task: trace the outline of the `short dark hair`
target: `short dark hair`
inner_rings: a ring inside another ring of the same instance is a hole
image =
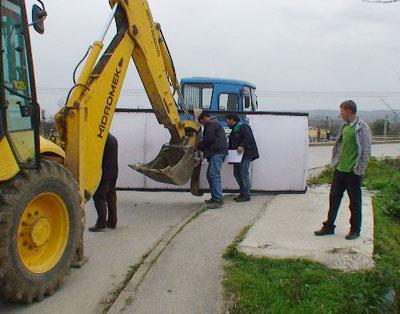
[[[225,117],[226,120],[232,120],[236,122],[240,122],[240,118],[239,115],[235,114],[227,114]]]
[[[199,115],[198,119],[199,123],[202,119],[203,121],[205,117],[211,117],[211,114],[209,112],[205,111],[204,111]]]
[[[354,113],[357,113],[357,107],[356,103],[352,100],[347,100],[343,102],[342,102],[340,106],[341,108],[349,110]]]

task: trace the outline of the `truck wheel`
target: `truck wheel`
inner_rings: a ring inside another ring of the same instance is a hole
[[[79,238],[83,231],[83,221],[84,215],[77,183],[72,174],[60,164],[50,161],[42,160],[40,170],[22,170],[16,177],[0,186],[0,293],[5,299],[13,301],[31,302],[35,300],[41,301],[44,296],[53,294],[62,283],[64,277],[69,270]]]

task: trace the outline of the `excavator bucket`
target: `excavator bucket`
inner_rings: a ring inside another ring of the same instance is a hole
[[[180,186],[186,184],[191,177],[197,182],[191,181],[191,190],[193,195],[201,195],[198,182],[199,176],[196,174],[201,166],[201,162],[200,158],[196,157],[193,147],[189,145],[182,145],[166,144],[162,146],[161,150],[155,159],[146,164],[139,163],[128,166],[156,181],[169,184],[178,185]]]

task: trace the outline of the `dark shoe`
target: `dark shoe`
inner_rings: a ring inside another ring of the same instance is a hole
[[[334,234],[334,228],[331,228],[324,226],[319,230],[314,232],[315,236],[319,236],[332,235]]]
[[[224,204],[223,201],[214,201],[213,203],[207,204],[209,205],[205,208],[210,209],[214,209],[221,208],[223,205]]]
[[[234,201],[239,202],[247,202],[251,201],[251,198],[250,197],[242,196],[243,197],[239,197]]]
[[[241,198],[243,197],[243,195],[239,195],[235,197],[234,196],[233,200],[236,201]]]
[[[115,225],[111,223],[107,222],[107,228],[112,229],[112,230],[116,229],[116,223]]]
[[[216,200],[212,198],[211,199],[205,200],[206,205],[207,204],[211,204],[216,202]]]
[[[105,230],[107,228],[105,227],[100,227],[96,225],[92,227],[89,227],[89,232],[101,232]]]
[[[350,231],[346,236],[345,239],[348,240],[353,240],[358,238],[359,236],[360,238],[360,233],[358,232],[354,232]]]

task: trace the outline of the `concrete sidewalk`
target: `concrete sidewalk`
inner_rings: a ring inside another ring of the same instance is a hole
[[[274,196],[255,196],[250,203],[235,203],[229,195],[223,208],[214,210],[208,210],[186,225],[169,244],[148,271],[143,280],[138,285],[132,284],[127,286],[111,309],[109,313],[129,313],[152,314],[161,313],[165,314],[208,313],[218,313],[224,304],[222,281],[224,273],[223,266],[225,262],[222,256],[226,249],[245,226],[253,224],[264,212],[267,204]],[[134,276],[132,283],[136,281]]]
[[[373,220],[373,210],[369,192],[363,191],[363,220],[361,237],[356,240],[345,240],[345,236],[349,230],[349,222],[350,212],[348,208],[348,199],[347,194],[343,199],[336,223],[336,234],[332,236],[315,237],[314,231],[319,229],[327,214],[329,194],[329,185],[309,189],[305,195],[278,195],[269,204],[264,215],[249,231],[246,237],[239,247],[246,254],[259,257],[288,258],[306,258],[322,263],[331,268],[352,271],[364,269],[370,269],[374,267],[373,254],[374,225]]]

